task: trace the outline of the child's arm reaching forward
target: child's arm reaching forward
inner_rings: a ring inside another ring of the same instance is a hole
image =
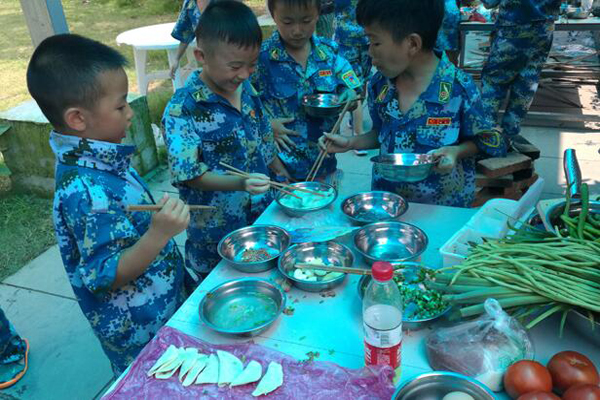
[[[119,259],[115,279],[111,289],[117,289],[134,280],[145,272],[147,268],[167,244],[171,238],[178,234],[187,228],[190,220],[189,206],[184,204],[181,200],[167,197],[166,193],[159,203],[163,206],[161,210],[153,215],[151,224],[147,232],[143,234],[136,244],[123,251]]]
[[[207,171],[200,176],[191,180],[185,182],[188,186],[205,191],[245,191],[251,194],[262,194],[270,189],[269,179],[266,175],[258,173],[251,173],[252,178],[245,178],[234,176],[218,174],[211,171]]]

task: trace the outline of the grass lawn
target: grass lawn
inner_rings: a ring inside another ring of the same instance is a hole
[[[129,91],[137,92],[136,80],[132,49],[128,46],[117,46],[115,40],[117,35],[124,31],[143,26],[176,21],[181,0],[62,0],[65,15],[71,32],[83,35],[102,42],[119,50],[131,62],[126,69],[129,80]],[[51,218],[52,200],[17,194],[10,192],[10,185],[7,176],[9,172],[4,164],[0,153],[0,280],[13,273],[55,243]],[[0,88],[0,111],[11,108],[22,102],[30,99],[26,85],[26,70],[29,59],[34,51],[19,0],[0,0]],[[162,112],[172,93],[171,83],[167,81],[151,82],[148,100],[152,122],[159,123]],[[168,69],[166,52],[158,51],[149,53],[150,69]],[[258,15],[265,14],[265,0],[251,0],[246,2]]]

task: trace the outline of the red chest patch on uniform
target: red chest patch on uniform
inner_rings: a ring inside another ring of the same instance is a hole
[[[318,74],[319,74],[320,77],[323,77],[332,76],[332,70],[320,70]]]
[[[452,117],[429,117],[427,120],[426,125],[429,126],[446,126],[451,125],[452,121]]]

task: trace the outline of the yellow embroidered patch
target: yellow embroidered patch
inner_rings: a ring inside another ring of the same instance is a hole
[[[502,136],[500,132],[496,131],[483,131],[478,133],[478,137],[481,144],[489,147],[496,148],[500,147],[502,144]]]
[[[342,81],[349,87],[353,89],[356,88],[360,86],[360,82],[358,78],[355,74],[353,70],[349,70],[351,71],[348,71],[342,75]]]
[[[389,85],[387,84],[385,84],[382,88],[378,96],[377,97],[377,102],[383,102],[387,94],[389,89]]]
[[[440,82],[439,98],[438,99],[441,103],[445,103],[449,101],[452,88],[452,84],[448,82]]]

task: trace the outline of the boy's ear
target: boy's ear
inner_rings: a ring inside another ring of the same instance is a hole
[[[203,65],[205,60],[205,51],[199,47],[196,47],[193,52],[194,52],[194,54],[195,58],[200,65]]]
[[[76,131],[81,132],[85,131],[87,125],[84,111],[78,107],[70,107],[64,112],[63,117],[66,127],[72,130]]]
[[[422,46],[423,44],[421,36],[415,33],[411,33],[413,34],[408,35],[407,39],[409,48],[409,53],[412,57],[418,53],[422,50]]]

